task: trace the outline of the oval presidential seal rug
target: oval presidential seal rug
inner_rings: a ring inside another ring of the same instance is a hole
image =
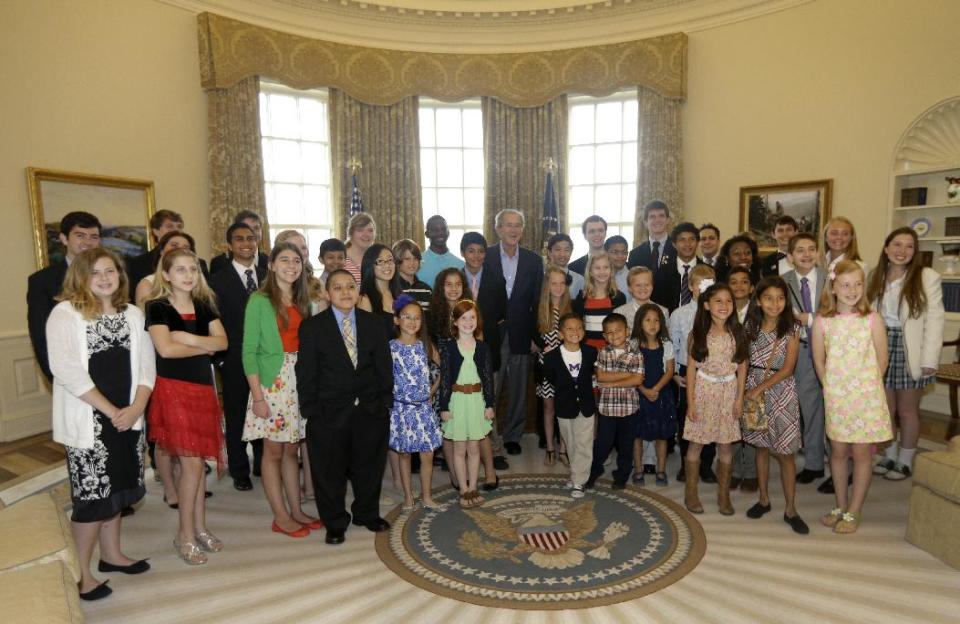
[[[485,504],[468,510],[457,506],[457,493],[448,487],[437,491],[434,498],[448,507],[442,511],[417,508],[411,512],[394,511],[388,516],[393,528],[376,536],[376,549],[382,561],[402,578],[433,593],[478,605],[525,609],[573,609],[600,606],[631,600],[666,587],[691,571],[704,555],[706,543],[701,525],[678,504],[645,489],[611,490],[608,481],[602,481],[582,499],[571,499],[562,475],[514,475],[501,477],[499,490],[484,494]]]

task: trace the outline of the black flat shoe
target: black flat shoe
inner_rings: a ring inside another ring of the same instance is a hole
[[[328,528],[326,532],[325,539],[325,543],[332,545],[336,545],[344,543],[345,539],[345,529],[332,529]]]
[[[805,468],[796,475],[796,482],[802,484],[809,484],[816,480],[824,477],[824,470],[811,470]]]
[[[205,491],[205,498],[208,499],[214,496],[213,492],[209,491]]]
[[[251,478],[246,476],[241,477],[235,477],[233,480],[234,484],[234,488],[239,491],[248,491],[253,489]]]
[[[131,575],[141,574],[151,569],[151,567],[146,558],[125,566],[122,566],[113,564],[100,560],[98,564],[98,571],[106,573],[109,572],[118,572]]]
[[[352,520],[352,524],[365,527],[372,532],[383,532],[389,530],[390,526],[389,522],[382,518],[377,517],[373,519],[365,521]]]
[[[790,525],[790,526],[795,533],[803,535],[809,534],[809,526],[797,515],[790,517],[785,513],[783,517],[784,522]]]
[[[771,511],[772,508],[770,503],[764,505],[758,502],[748,509],[746,513],[746,517],[753,519],[758,519],[767,513]]]
[[[522,453],[522,449],[519,443],[515,442],[507,442],[503,445],[506,451],[509,455],[518,455]]]
[[[495,469],[499,471],[504,471],[509,469],[509,464],[506,459],[502,456],[496,456],[493,461]]]
[[[177,503],[169,503],[167,500],[166,496],[163,497],[163,502],[168,505],[171,509],[177,510],[179,508],[179,504]]]
[[[817,489],[818,492],[824,494],[835,494],[835,489],[832,477],[829,477],[818,486]]]
[[[496,475],[496,479],[494,483],[484,483],[481,488],[485,491],[493,491],[498,489],[500,480],[498,475]]]
[[[112,589],[107,585],[109,581],[105,581],[101,584],[88,592],[83,592],[79,593],[79,599],[86,601],[95,601],[106,597],[112,594]]]

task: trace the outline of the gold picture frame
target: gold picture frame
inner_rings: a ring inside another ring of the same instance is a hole
[[[816,237],[831,215],[833,179],[823,179],[810,181],[740,187],[740,210],[739,231],[747,232],[756,239],[761,252],[770,252],[778,247],[773,235],[774,223],[780,215],[791,215],[799,223],[801,232],[812,232]]]
[[[97,216],[103,227],[101,244],[125,257],[133,257],[151,249],[153,244],[149,232],[149,221],[155,211],[155,190],[153,181],[30,167],[26,169],[37,268],[42,269],[65,253],[58,237],[60,219],[70,211],[87,211]]]

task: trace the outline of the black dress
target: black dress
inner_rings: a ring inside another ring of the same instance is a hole
[[[118,431],[107,416],[94,409],[94,446],[89,449],[66,447],[68,469],[73,503],[72,520],[76,522],[94,522],[108,520],[115,516],[124,508],[137,502],[145,495],[143,458],[145,449],[143,430]],[[88,372],[97,389],[116,407],[124,407],[130,404],[131,372],[130,331],[140,331],[139,327],[132,329],[123,313],[101,317],[87,324]]]

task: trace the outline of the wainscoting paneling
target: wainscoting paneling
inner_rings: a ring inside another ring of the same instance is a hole
[[[36,364],[29,338],[26,333],[10,333],[0,335],[0,442],[8,442],[51,430],[50,415],[51,398],[49,386]]]

